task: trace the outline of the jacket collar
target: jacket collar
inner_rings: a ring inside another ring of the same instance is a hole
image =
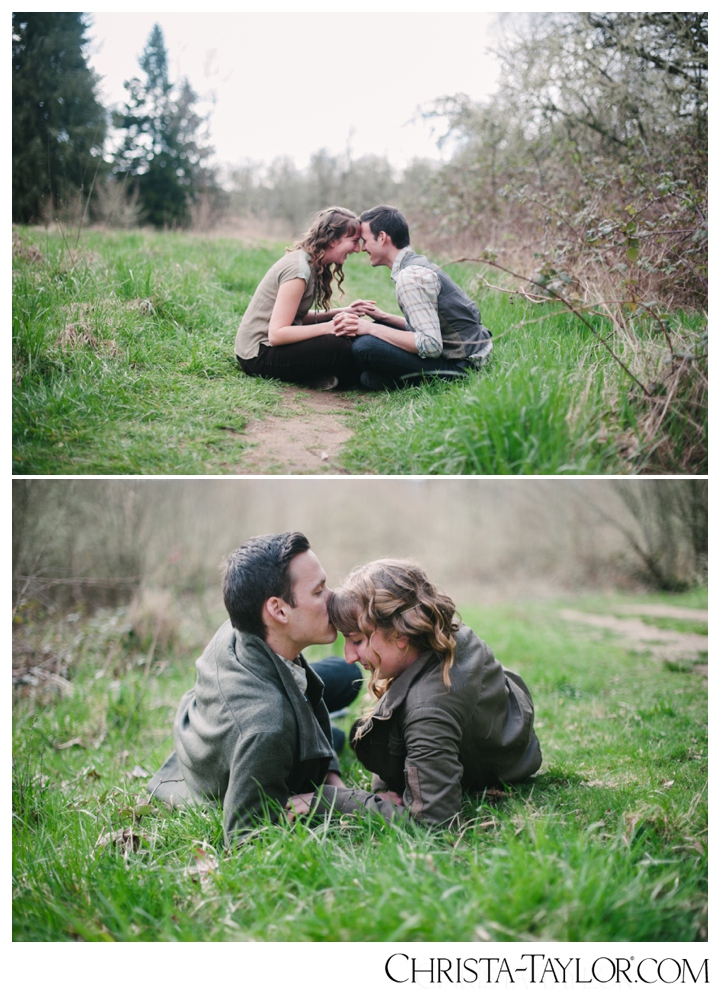
[[[304,761],[313,758],[324,757],[333,758],[333,749],[330,741],[331,735],[329,718],[322,696],[324,685],[320,678],[307,663],[301,653],[298,660],[305,669],[308,676],[307,697],[303,696],[287,665],[261,638],[235,630],[245,648],[251,646],[258,649],[275,671],[291,704],[296,717],[299,741],[299,757]]]
[[[391,269],[391,277],[395,282],[402,266],[402,262],[408,254],[415,255],[410,245],[401,249],[398,253]]]
[[[373,713],[373,718],[381,720],[388,719],[392,716],[393,711],[399,707],[405,700],[412,685],[423,672],[437,663],[437,654],[433,651],[428,651],[423,654],[405,670],[401,674],[391,685],[387,691],[380,699],[376,708]]]

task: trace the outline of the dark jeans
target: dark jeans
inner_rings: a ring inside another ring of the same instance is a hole
[[[363,686],[363,677],[361,669],[356,663],[348,664],[343,658],[332,656],[311,664],[312,669],[318,674],[325,686],[323,697],[328,710],[331,714],[348,706],[354,701]],[[342,749],[345,741],[345,734],[338,728],[332,725],[333,747],[338,755]]]
[[[294,343],[273,347],[261,344],[257,357],[246,360],[237,358],[245,374],[301,384],[329,375],[337,375],[341,388],[357,384],[358,378],[352,355],[352,344],[348,338],[331,335],[324,335]]]
[[[383,382],[387,382],[387,387],[393,387],[421,380],[423,375],[431,376],[446,374],[453,376],[460,376],[466,374],[468,366],[466,361],[451,361],[441,357],[423,359],[418,355],[404,350],[371,335],[361,335],[352,342],[352,352],[357,368],[361,371],[380,375]]]

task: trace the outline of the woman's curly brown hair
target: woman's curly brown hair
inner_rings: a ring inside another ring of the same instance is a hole
[[[420,566],[409,560],[383,558],[354,569],[339,588],[335,589],[329,601],[329,617],[334,626],[343,634],[358,632],[369,638],[376,629],[397,638],[406,637],[410,646],[421,653],[433,651],[439,655],[443,683],[450,688],[449,674],[453,664],[456,641],[454,636],[460,625],[454,602],[436,589]],[[369,662],[373,669],[368,685],[371,695],[379,700],[393,680],[379,678],[376,666]]]
[[[329,207],[317,213],[307,232],[286,251],[302,250],[308,252],[310,268],[315,278],[315,305],[322,310],[328,310],[332,297],[332,281],[334,277],[339,291],[342,297],[343,269],[341,264],[323,264],[324,255],[331,243],[339,240],[348,235],[357,235],[361,226],[358,218],[351,210],[341,207]]]

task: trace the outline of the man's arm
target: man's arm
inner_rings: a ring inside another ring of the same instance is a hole
[[[269,817],[272,822],[277,822],[289,797],[288,777],[292,770],[294,751],[290,741],[282,732],[253,733],[238,737],[230,764],[229,780],[223,803],[223,821],[227,845],[235,843],[251,830],[255,820],[263,817],[265,809],[269,809]]]
[[[396,282],[396,290],[398,301],[408,318],[413,333],[416,353],[423,358],[436,358],[442,355],[443,344],[437,305],[440,285],[439,276],[427,267],[409,266],[399,272]]]
[[[417,354],[423,358],[436,358],[441,356],[443,347],[437,304],[439,289],[439,278],[435,272],[425,267],[410,266],[400,271],[396,283],[397,300],[409,318],[409,326],[404,317],[394,316],[375,308],[363,308],[363,314],[376,320],[371,322],[359,317],[356,325],[353,315],[338,316],[335,320],[336,331],[340,327],[344,334],[356,336],[369,334],[411,353]]]

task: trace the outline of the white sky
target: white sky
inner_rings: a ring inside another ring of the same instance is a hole
[[[497,15],[488,13],[92,13],[88,61],[103,78],[101,94],[106,105],[124,102],[123,81],[141,73],[137,62],[154,24],[159,22],[164,34],[173,82],[186,75],[197,94],[215,100],[209,129],[219,162],[233,164],[248,158],[267,162],[279,155],[289,155],[302,167],[311,153],[323,147],[338,154],[350,144],[354,158],[367,153],[384,155],[399,168],[416,156],[440,157],[436,142],[440,126],[425,122],[410,124],[419,107],[442,95],[463,92],[478,100],[495,90],[497,75],[496,61],[487,52]]]

